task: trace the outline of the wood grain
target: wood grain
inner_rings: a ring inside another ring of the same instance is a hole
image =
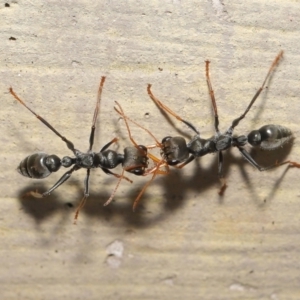
[[[148,178],[133,178],[134,184],[122,183],[111,205],[102,207],[117,183],[115,179],[98,170],[93,170],[90,185],[91,194],[87,204],[80,214],[77,226],[73,225],[74,210],[83,194],[84,171],[77,171],[69,181],[46,199],[21,198],[31,189],[46,190],[61,176],[62,171],[42,181],[29,180],[16,173],[17,164],[29,154],[40,151],[62,156],[70,154],[64,143],[12,98],[8,91],[10,86],[39,114],[46,118],[60,132],[73,141],[76,147],[84,151],[88,148],[88,139],[100,76],[106,76],[94,149],[99,149],[116,135],[121,139],[114,148],[120,150],[130,144],[124,124],[113,110],[114,101],[118,101],[129,116],[153,132],[157,138],[184,133],[188,137],[194,134],[184,125],[174,120],[175,127],[163,116],[147,95],[146,86],[151,82],[153,93],[184,118],[196,125],[204,138],[213,135],[213,121],[205,77],[205,60],[211,60],[211,77],[220,116],[220,128],[225,131],[233,119],[242,113],[261,84],[272,61],[280,50],[284,50],[284,56],[268,85],[247,117],[237,128],[236,134],[244,134],[263,125],[275,123],[290,127],[295,137],[293,143],[276,153],[257,151],[250,152],[262,165],[287,158],[300,161],[299,127],[300,21],[300,1],[150,1],[24,1],[0,2],[0,62],[1,133],[0,179],[1,212],[0,281],[2,299],[261,299],[282,300],[300,298],[300,252],[299,188],[300,170],[284,167],[265,173],[258,172],[245,162],[235,149],[225,155],[228,188],[223,198],[219,199],[216,155],[204,157],[184,169],[156,179],[147,190],[137,213],[131,212],[131,204]],[[154,140],[138,128],[131,126],[132,132],[139,144],[152,144]]]

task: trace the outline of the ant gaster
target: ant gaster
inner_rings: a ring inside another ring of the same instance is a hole
[[[56,155],[49,155],[45,153],[34,153],[22,160],[17,169],[20,174],[26,177],[42,179],[59,170],[61,166],[67,168],[71,167],[50,189],[43,193],[34,192],[30,192],[31,195],[38,198],[49,196],[51,192],[57,188],[70,178],[73,172],[83,168],[88,170],[84,181],[84,195],[75,213],[75,222],[78,217],[79,211],[84,205],[89,195],[89,184],[90,170],[94,168],[100,168],[104,172],[120,179],[117,185],[106,205],[111,201],[122,178],[130,182],[133,182],[123,175],[124,171],[130,172],[135,175],[141,175],[145,174],[148,164],[147,147],[135,144],[135,147],[126,147],[123,154],[118,153],[114,150],[108,149],[113,143],[117,142],[117,138],[112,139],[110,142],[103,146],[99,152],[92,152],[97,118],[99,112],[101,96],[104,83],[106,77],[102,77],[100,82],[90,135],[89,142],[89,148],[87,152],[82,152],[76,149],[73,143],[65,137],[61,135],[58,131],[43,118],[37,114],[19,98],[12,88],[8,89],[14,98],[24,106],[52,131],[65,142],[67,146],[73,153],[75,157],[66,156],[61,159]],[[121,175],[112,172],[108,169],[113,169],[120,164],[124,167]]]
[[[221,196],[226,188],[226,182],[223,173],[223,154],[222,152],[232,147],[236,147],[247,161],[253,166],[260,171],[264,171],[286,164],[290,164],[291,166],[300,167],[300,163],[289,161],[289,160],[266,167],[261,167],[243,147],[248,143],[253,146],[260,146],[262,149],[273,150],[277,149],[287,142],[292,138],[292,132],[287,128],[280,125],[266,125],[257,130],[253,130],[247,135],[243,135],[237,136],[233,135],[234,129],[249,111],[263,89],[269,77],[283,55],[283,50],[276,57],[269,70],[262,85],[257,91],[244,112],[237,118],[233,120],[229,128],[222,134],[219,129],[219,120],[216,102],[209,75],[209,61],[206,61],[206,79],[213,108],[215,135],[207,139],[201,137],[199,131],[189,122],[183,119],[164,104],[152,94],[151,85],[148,85],[147,90],[150,97],[156,104],[159,108],[167,112],[185,124],[197,134],[187,144],[183,137],[174,137],[168,136],[163,139],[159,146],[162,150],[162,156],[168,165],[172,165],[181,168],[188,164],[196,158],[212,153],[218,152],[218,175],[221,181],[222,185],[219,192]]]

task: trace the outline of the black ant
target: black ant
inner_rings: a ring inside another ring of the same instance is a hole
[[[99,86],[89,141],[89,148],[87,152],[82,152],[76,149],[73,143],[65,137],[61,135],[58,131],[43,118],[37,114],[19,98],[12,88],[8,89],[14,98],[24,106],[52,131],[64,141],[69,149],[72,151],[75,157],[66,156],[61,159],[55,155],[49,155],[45,153],[35,153],[30,155],[21,161],[17,169],[20,174],[26,177],[38,179],[42,179],[59,170],[61,166],[68,168],[74,166],[64,174],[50,189],[43,193],[34,192],[30,192],[31,195],[38,198],[49,196],[51,192],[57,188],[70,178],[73,172],[83,168],[88,170],[84,181],[84,195],[75,213],[75,222],[78,217],[79,211],[84,205],[89,195],[89,184],[90,170],[96,168],[100,168],[104,173],[112,175],[120,179],[109,200],[104,204],[107,205],[112,199],[122,178],[132,183],[132,181],[123,175],[125,170],[135,175],[146,175],[152,171],[147,171],[148,164],[147,147],[135,144],[134,147],[126,147],[123,154],[118,153],[114,150],[108,149],[113,143],[117,142],[117,138],[112,139],[110,142],[103,146],[99,152],[92,152],[97,118],[99,113],[100,103],[103,86],[106,78],[102,77]],[[112,172],[108,169],[113,169],[120,164],[124,167],[121,175]]]
[[[266,125],[257,130],[253,130],[247,135],[234,136],[233,132],[235,128],[239,123],[245,117],[260,94],[272,72],[283,55],[283,50],[276,57],[269,70],[262,85],[257,91],[244,112],[237,118],[233,120],[229,128],[222,134],[219,129],[219,120],[216,102],[209,75],[209,65],[210,61],[206,61],[206,78],[213,109],[215,134],[213,137],[206,139],[200,137],[200,132],[189,122],[183,119],[164,104],[152,94],[151,85],[148,85],[147,90],[150,97],[159,108],[167,112],[185,124],[197,134],[187,144],[184,138],[179,136],[175,137],[168,136],[163,139],[159,146],[162,150],[161,154],[164,161],[168,164],[178,168],[182,168],[196,158],[212,153],[218,152],[218,175],[222,185],[218,193],[222,195],[226,188],[226,182],[223,173],[223,154],[222,152],[232,147],[236,147],[247,161],[253,166],[260,171],[265,171],[286,164],[300,168],[300,164],[289,160],[266,167],[261,167],[243,147],[248,143],[255,147],[259,145],[262,149],[273,150],[277,149],[289,141],[292,137],[291,131],[286,127],[279,125]]]

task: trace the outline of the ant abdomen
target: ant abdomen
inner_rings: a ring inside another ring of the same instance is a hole
[[[287,142],[292,138],[292,134],[291,130],[286,127],[279,125],[266,125],[257,130],[254,130],[248,134],[248,142],[253,146],[259,146],[263,149],[268,150],[272,150],[276,149],[280,147]]]
[[[26,177],[34,178],[38,179],[42,179],[48,176],[53,172],[55,172],[60,168],[61,164],[60,158],[58,156],[54,155],[49,155],[45,153],[35,153],[33,154],[28,156],[20,162],[19,167],[18,165],[17,171],[22,175]]]

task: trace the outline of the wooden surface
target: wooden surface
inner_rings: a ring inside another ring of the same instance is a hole
[[[41,181],[21,177],[15,170],[19,162],[29,154],[40,151],[63,156],[71,154],[63,142],[11,97],[7,90],[10,86],[39,114],[47,119],[60,132],[73,141],[77,148],[86,151],[100,76],[108,76],[104,88],[94,149],[99,149],[117,135],[121,140],[112,148],[120,151],[130,144],[123,122],[113,110],[114,101],[119,101],[128,116],[152,131],[157,138],[185,133],[187,138],[193,134],[186,126],[174,120],[175,127],[165,118],[145,93],[147,83],[153,84],[153,93],[184,118],[196,125],[202,136],[208,138],[213,134],[213,121],[205,77],[205,60],[211,60],[211,78],[218,106],[221,130],[226,130],[233,119],[242,113],[261,84],[274,58],[283,49],[284,56],[268,85],[247,117],[236,129],[236,134],[244,134],[265,124],[280,124],[291,128],[295,138],[291,144],[276,152],[250,151],[260,164],[266,165],[289,158],[300,162],[299,124],[300,34],[300,1],[294,1],[128,1],[44,1],[22,1],[0,2],[0,31],[1,169],[0,177],[1,205],[0,229],[1,238],[0,273],[1,299],[269,299],[273,300],[300,299],[300,204],[299,169],[282,167],[272,171],[260,173],[244,161],[235,148],[225,155],[225,171],[229,186],[223,198],[218,197],[217,155],[210,155],[197,160],[184,169],[156,179],[147,190],[136,214],[131,211],[132,203],[148,178],[131,177],[135,183],[122,182],[112,204],[107,207],[102,206],[115,187],[116,180],[98,170],[93,170],[90,185],[90,199],[80,214],[77,225],[73,225],[74,212],[83,192],[84,171],[75,172],[70,180],[46,199],[22,198],[26,192],[37,189],[43,191],[52,186],[61,175],[63,170]],[[131,126],[134,137],[141,144],[153,144],[152,138],[135,126]]]

